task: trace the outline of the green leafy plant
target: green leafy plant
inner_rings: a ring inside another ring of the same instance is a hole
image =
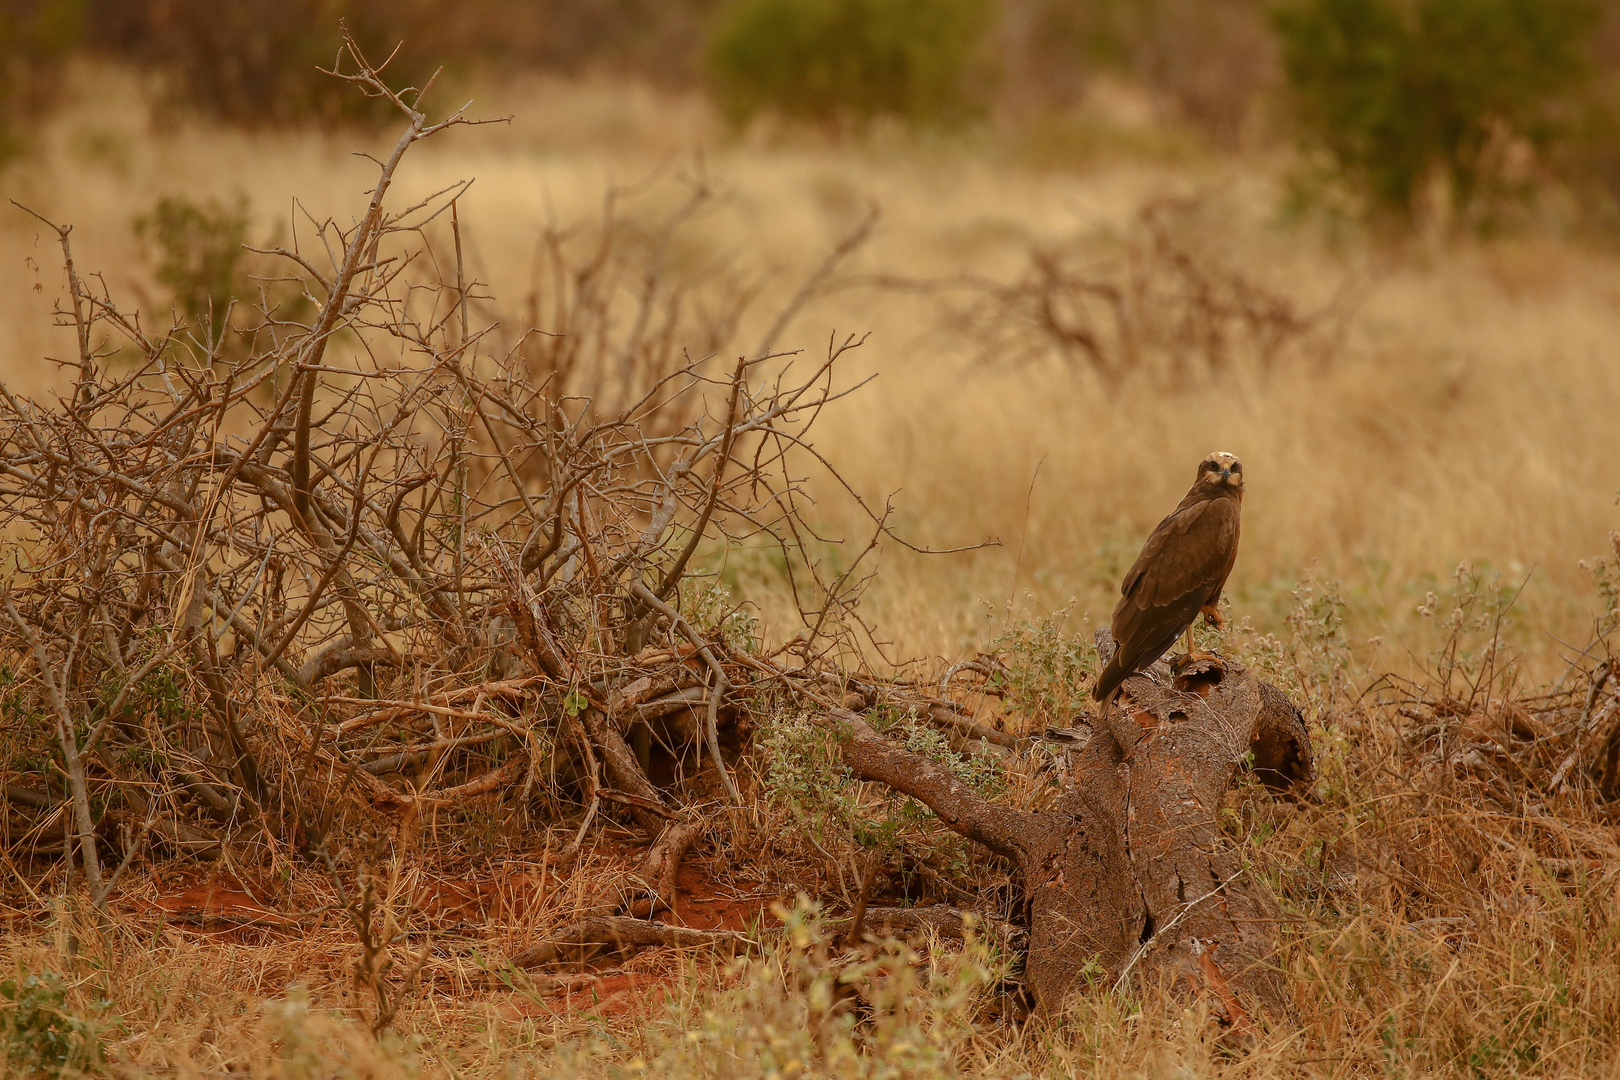
[[[913,715],[908,714],[899,718],[887,733],[901,738],[906,749],[930,759],[950,770],[957,778],[987,798],[994,798],[1005,790],[1006,782],[999,762],[981,743],[972,753],[961,753],[953,749],[944,731]]]
[[[1620,532],[1611,532],[1609,536],[1613,559],[1582,560],[1580,566],[1592,575],[1603,610],[1594,619],[1594,636],[1599,639],[1606,638],[1620,627]]]
[[[151,711],[160,722],[194,719],[200,712],[188,695],[181,673],[167,664],[158,664],[142,676],[138,683],[126,690],[124,680],[111,679],[103,686],[94,719],[98,720],[123,695],[120,713],[134,721]]]
[[[1085,710],[1095,673],[1095,646],[1082,627],[1067,627],[1072,613],[1072,605],[1034,620],[1022,619],[995,635],[989,651],[1004,658],[992,682],[1004,693],[1008,712],[1026,718],[1029,729],[1037,731],[1048,725],[1067,726],[1075,715]],[[986,610],[987,620],[996,617],[994,610]]]
[[[1326,159],[1330,180],[1344,186],[1372,213],[1410,221],[1431,181],[1441,180],[1460,215],[1476,207],[1487,193],[1503,191],[1509,176],[1504,166],[1514,145],[1544,150],[1561,134],[1560,108],[1589,74],[1582,42],[1595,25],[1598,8],[1591,0],[1297,0],[1273,15],[1303,142]]]
[[[993,12],[988,0],[733,0],[720,11],[709,44],[708,66],[723,108],[739,124],[766,110],[819,122],[893,115],[921,124],[954,123],[973,116],[985,108],[990,78],[980,52]]]
[[[207,319],[217,335],[223,332],[223,321],[233,298],[243,293],[240,269],[249,220],[245,198],[239,197],[231,207],[212,199],[200,204],[180,195],[162,198],[151,210],[135,219],[135,233],[155,245],[159,258],[157,280],[169,289],[189,320]]]
[[[838,863],[865,854],[881,860],[899,846],[954,874],[964,872],[977,858],[965,840],[935,826],[932,812],[913,799],[892,794],[876,799],[857,782],[841,758],[840,741],[849,733],[813,714],[782,711],[767,717],[755,737],[765,771],[764,793],[781,815],[781,838]],[[937,762],[989,800],[1005,794],[1008,782],[1001,762],[987,753],[962,753],[952,749],[944,733],[908,711],[879,706],[866,719],[910,751]]]
[[[736,602],[730,589],[720,583],[711,583],[683,597],[684,614],[692,626],[705,636],[712,637],[717,635],[729,647],[752,654],[759,650],[758,619],[747,608]]]
[[[69,989],[57,973],[43,972],[0,981],[0,1060],[7,1068],[6,1075],[24,1077],[57,1077],[98,1067],[104,1057],[103,1039],[112,1024],[80,1015],[68,1004]],[[103,1013],[110,1007],[107,1001],[98,1001],[93,1008]]]
[[[811,714],[785,712],[772,716],[757,737],[765,768],[767,781],[765,788],[773,802],[792,812],[792,819],[819,837],[829,829],[850,830],[863,818],[852,788],[850,772],[840,759],[834,733]]]

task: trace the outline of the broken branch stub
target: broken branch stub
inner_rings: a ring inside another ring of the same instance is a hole
[[[1284,695],[1235,662],[1204,661],[1188,666],[1168,685],[1147,675],[1133,675],[1103,713],[1096,734],[1071,762],[1069,786],[1050,809],[1034,814],[988,802],[939,765],[888,742],[860,717],[841,711],[834,715],[849,728],[842,759],[861,778],[882,782],[928,805],[948,827],[1014,862],[1023,883],[1029,932],[1025,982],[1043,1009],[1055,1010],[1067,995],[1087,985],[1174,984],[1206,996],[1229,1024],[1245,1026],[1253,1014],[1285,1015],[1290,1009],[1284,982],[1275,968],[1277,907],[1267,887],[1252,876],[1217,822],[1223,799],[1245,761],[1253,761],[1269,787],[1290,789],[1311,779],[1312,757],[1304,721]]]

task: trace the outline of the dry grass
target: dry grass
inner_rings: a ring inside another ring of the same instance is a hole
[[[493,87],[486,112],[517,111],[514,127],[425,148],[400,180],[406,196],[476,175],[463,217],[478,278],[514,306],[526,292],[539,228],[593,213],[607,181],[696,168],[691,152],[728,196],[689,233],[688,266],[724,258],[782,292],[876,201],[885,213],[862,269],[928,278],[966,271],[1011,278],[1030,244],[1127,231],[1140,204],[1165,193],[1204,199],[1188,235],[1233,265],[1308,305],[1326,299],[1347,273],[1375,274],[1377,287],[1329,366],[1302,361],[1223,377],[1133,375],[1114,392],[1055,363],[984,365],[969,342],[940,331],[936,299],[901,292],[834,292],[797,321],[787,338],[815,350],[833,327],[874,332],[855,360],[880,379],[825,420],[818,443],[863,491],[897,496],[903,532],[940,547],[1000,536],[1003,548],[933,559],[887,549],[863,609],[903,656],[959,656],[1001,641],[1030,689],[1010,725],[1060,723],[1085,686],[1079,657],[1140,537],[1183,490],[1201,453],[1220,445],[1245,457],[1250,490],[1244,545],[1230,597],[1244,659],[1270,664],[1319,722],[1322,804],[1294,808],[1244,788],[1230,810],[1232,832],[1285,901],[1287,951],[1300,1021],[1232,1046],[1169,996],[1094,995],[1060,1019],[1015,1027],[990,1017],[996,956],[935,946],[920,966],[873,960],[863,1026],[832,1007],[842,962],[818,945],[816,928],[722,972],[711,959],[646,953],[559,990],[502,970],[501,956],[576,910],[632,856],[606,848],[560,872],[546,860],[573,831],[520,834],[493,820],[476,848],[420,866],[400,857],[393,896],[462,899],[416,913],[411,932],[434,949],[393,1043],[374,1044],[361,1021],[371,1005],[353,982],[354,935],[330,912],[297,927],[189,925],[142,908],[208,884],[161,870],[133,879],[109,928],[63,901],[35,866],[10,881],[0,970],[61,972],[64,1013],[116,1023],[105,1038],[117,1070],[134,1075],[377,1076],[1140,1075],[1620,1075],[1620,844],[1589,788],[1549,792],[1500,765],[1460,764],[1387,705],[1357,698],[1386,669],[1419,675],[1453,637],[1447,609],[1421,614],[1427,592],[1446,593],[1461,560],[1521,591],[1505,628],[1496,702],[1441,721],[1439,738],[1500,719],[1501,700],[1559,680],[1602,605],[1581,562],[1608,551],[1620,478],[1619,276],[1611,259],[1542,236],[1380,255],[1273,222],[1277,162],[1131,156],[1048,171],[1020,166],[1014,139],[988,135],[945,144],[826,145],[789,132],[727,142],[700,104],[599,85]],[[294,194],[318,213],[352,207],[369,174],[347,137],[149,128],[137,87],[115,74],[84,72],[81,99],[43,131],[41,154],[5,175],[7,193],[75,226],[81,263],[107,269],[111,286],[163,303],[129,223],[163,194],[249,196],[258,240],[273,234]],[[705,852],[703,861],[752,914],[801,883],[846,900],[854,844],[831,848],[750,778],[754,834],[777,844]],[[68,337],[47,327],[58,280],[48,236],[10,214],[0,218],[0,369],[11,388],[35,393],[56,378],[38,357],[68,353]],[[324,874],[259,881],[246,872],[213,886],[247,889],[240,906],[311,913],[332,900]],[[755,552],[731,552],[724,579],[759,605],[768,641],[792,631],[778,579]],[[953,880],[971,891],[998,887],[995,867],[968,858]],[[1337,580],[1344,622],[1321,620],[1325,580]],[[1063,608],[1061,632],[1017,627]],[[666,184],[643,196],[649,213],[677,197]],[[850,521],[831,498],[823,510],[834,531]],[[926,848],[932,831],[912,821],[907,842]],[[1488,632],[1474,627],[1468,647],[1478,664]],[[1036,799],[1040,785],[1013,781],[1013,798]]]
[[[792,344],[818,349],[832,327],[873,332],[858,361],[880,379],[829,422],[825,438],[867,492],[900,491],[899,510],[914,536],[941,547],[999,536],[1004,548],[971,557],[921,563],[892,554],[869,603],[903,655],[953,654],[981,637],[980,598],[1040,614],[1079,598],[1077,614],[1104,618],[1118,567],[1138,538],[1184,489],[1192,463],[1213,445],[1234,449],[1249,462],[1252,490],[1234,597],[1238,612],[1273,630],[1290,583],[1307,571],[1343,581],[1363,637],[1384,639],[1371,665],[1396,665],[1425,642],[1413,613],[1424,592],[1464,560],[1517,580],[1534,571],[1520,604],[1536,635],[1580,636],[1590,586],[1576,562],[1602,552],[1616,517],[1620,431],[1611,421],[1620,390],[1612,261],[1542,236],[1379,256],[1275,223],[1277,162],[1114,160],[1056,172],[1020,168],[1010,138],[990,135],[922,146],[882,140],[856,148],[783,135],[728,142],[698,103],[593,85],[537,84],[493,89],[482,109],[518,114],[513,128],[471,133],[451,147],[429,147],[401,179],[408,194],[471,175],[478,179],[465,211],[472,263],[511,315],[531,288],[535,241],[546,222],[570,223],[596,212],[606,183],[695,170],[698,160],[726,197],[687,233],[692,263],[720,257],[784,290],[875,202],[884,212],[865,268],[928,278],[967,270],[1011,279],[1030,245],[1127,229],[1139,205],[1159,195],[1203,195],[1207,207],[1193,226],[1201,242],[1308,307],[1327,298],[1347,273],[1366,274],[1376,286],[1338,360],[1325,372],[1307,364],[1225,381],[1127,382],[1115,396],[1054,366],[977,366],[971,344],[942,333],[932,300],[891,293],[841,293],[813,308],[791,331]],[[366,163],[349,156],[353,135],[238,134],[192,127],[150,131],[135,86],[96,75],[76,106],[44,131],[41,157],[8,173],[7,193],[77,227],[83,259],[160,311],[165,303],[130,221],[164,194],[249,198],[259,240],[285,231],[294,195],[318,213],[343,209],[366,182]],[[57,279],[31,223],[12,213],[3,222],[0,360],[13,387],[36,389],[52,377],[38,357],[62,352],[46,317]],[[646,211],[681,194],[667,183],[642,199]]]
[[[414,897],[413,944],[432,944],[420,988],[389,1038],[374,1043],[364,1029],[372,1002],[353,980],[354,937],[332,912],[298,926],[231,926],[220,917],[264,920],[263,911],[314,912],[333,899],[328,882],[312,872],[242,885],[173,867],[143,877],[126,891],[113,925],[103,931],[55,897],[30,903],[14,890],[14,931],[3,944],[6,969],[66,974],[66,1012],[116,1022],[104,1039],[121,1075],[312,1077],[789,1076],[1156,1076],[1614,1076],[1620,1048],[1620,895],[1613,804],[1605,816],[1579,787],[1558,795],[1516,785],[1505,805],[1492,794],[1511,775],[1456,750],[1447,758],[1390,704],[1340,713],[1314,732],[1321,755],[1318,805],[1276,803],[1253,784],[1240,787],[1228,808],[1228,831],[1283,901],[1282,964],[1291,976],[1297,1016],[1238,1042],[1171,995],[1083,994],[1064,1015],[1015,1026],[999,1018],[1005,959],[986,946],[922,942],[863,954],[842,954],[803,912],[787,916],[790,933],[759,957],[730,963],[658,950],[533,981],[500,960],[544,927],[562,923],[632,859],[608,847],[561,873],[546,863],[568,832],[500,837],[476,859],[437,860],[428,872],[404,857],[388,892],[396,904]],[[771,875],[840,891],[806,828],[781,810],[780,793],[750,791],[757,834],[776,838],[760,851],[717,850],[703,860],[727,881],[692,881],[692,890],[733,899],[684,913],[689,920],[721,907],[734,919],[758,918],[785,886]],[[1269,661],[1270,673],[1326,712],[1344,656],[1326,636]],[[1465,747],[1505,714],[1500,704],[1438,728]],[[954,874],[958,887],[991,890],[997,868],[973,859]],[[919,822],[902,829],[902,844],[927,845],[932,831]],[[1041,793],[1014,779],[1007,796],[1023,803]],[[840,1007],[842,986],[860,990],[862,1011]],[[189,925],[184,914],[207,907],[215,921]],[[886,800],[868,795],[866,811],[883,817]],[[1476,651],[1489,629],[1461,635]],[[1556,719],[1556,703],[1540,702],[1540,719]]]

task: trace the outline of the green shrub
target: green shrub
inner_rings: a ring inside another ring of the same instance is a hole
[[[1595,0],[1298,0],[1276,11],[1274,20],[1305,143],[1324,153],[1335,176],[1373,212],[1410,220],[1428,183],[1437,178],[1446,184],[1454,209],[1463,214],[1505,179],[1499,168],[1504,149],[1515,142],[1545,151],[1562,133],[1560,107],[1567,105],[1590,71],[1583,45],[1599,14]]]
[[[1068,727],[1077,715],[1089,709],[1091,687],[1095,679],[1095,644],[1088,629],[1071,625],[1072,605],[1034,620],[1022,619],[996,633],[987,652],[1006,657],[991,681],[1002,692],[1008,713],[1021,719],[1024,733],[1039,733],[1047,726]],[[985,615],[987,624],[998,618],[998,613],[987,605]]]
[[[723,108],[739,124],[765,110],[819,122],[893,115],[921,124],[957,123],[979,113],[988,104],[991,76],[980,49],[994,14],[989,0],[735,0],[720,10],[710,42],[709,68]]]
[[[20,1077],[54,1077],[77,1074],[100,1065],[104,1059],[103,1038],[111,1025],[78,1015],[67,1002],[68,990],[59,975],[47,972],[0,981],[0,1065],[5,1066],[4,1075]],[[104,1012],[110,1003],[102,1001],[96,1007]]]
[[[244,294],[240,271],[249,220],[245,199],[239,198],[233,206],[226,206],[213,199],[200,204],[181,196],[163,197],[150,211],[135,219],[135,233],[154,244],[159,258],[157,280],[171,291],[175,301],[193,323],[205,319],[220,334],[232,298]]]

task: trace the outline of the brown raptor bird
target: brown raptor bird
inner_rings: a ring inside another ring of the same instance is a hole
[[[1121,584],[1121,597],[1112,615],[1111,631],[1118,648],[1098,678],[1092,696],[1106,703],[1127,676],[1151,666],[1187,631],[1191,653],[1190,628],[1201,611],[1210,625],[1220,628],[1224,624],[1218,608],[1221,592],[1234,564],[1238,548],[1243,480],[1241,463],[1232,453],[1214,452],[1200,463],[1195,483],[1176,509],[1155,528]]]

